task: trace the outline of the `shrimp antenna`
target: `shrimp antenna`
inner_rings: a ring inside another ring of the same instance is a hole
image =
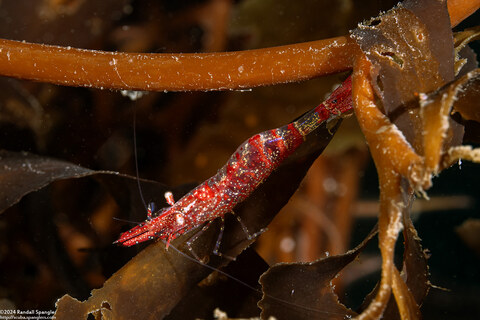
[[[133,134],[134,154],[135,165],[136,175],[136,179],[139,191],[139,194],[144,207],[146,211],[148,211],[148,207],[145,200],[143,195],[143,191],[141,187],[139,175],[138,160],[137,150],[136,123],[136,108],[134,108],[133,119]]]
[[[132,224],[140,225],[143,222],[139,222],[125,219],[114,217],[111,219],[118,221],[124,222]]]

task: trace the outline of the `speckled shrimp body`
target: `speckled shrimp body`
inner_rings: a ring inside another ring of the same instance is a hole
[[[180,235],[204,223],[223,216],[244,200],[289,156],[302,144],[306,136],[326,121],[332,120],[352,112],[351,79],[349,76],[341,86],[334,91],[327,100],[294,122],[276,129],[269,130],[252,136],[239,147],[224,166],[213,176],[192,190],[175,203],[170,193],[165,194],[167,201],[171,206],[160,210],[153,219],[150,209],[147,220],[141,224],[122,234],[119,239],[114,242],[126,246],[131,246],[151,239],[158,238],[167,241],[167,248],[169,243]]]

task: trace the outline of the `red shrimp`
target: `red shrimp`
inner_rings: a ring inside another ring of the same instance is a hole
[[[352,112],[351,76],[330,95],[328,99],[296,121],[282,127],[270,130],[254,135],[237,148],[226,164],[213,176],[192,190],[175,203],[172,194],[167,192],[165,197],[170,206],[159,210],[156,217],[151,216],[153,208],[149,207],[146,221],[126,232],[122,233],[119,239],[114,242],[125,246],[131,246],[152,239],[159,238],[166,241],[167,249],[170,242],[182,234],[194,228],[218,218],[223,218],[226,213],[231,212],[235,206],[243,201],[289,156],[304,142],[306,135],[313,131],[326,121],[330,121]]]

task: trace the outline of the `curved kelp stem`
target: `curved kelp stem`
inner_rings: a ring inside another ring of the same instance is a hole
[[[352,90],[354,98],[354,105],[359,123],[369,144],[371,153],[376,165],[379,177],[380,193],[379,234],[379,241],[382,258],[382,267],[381,280],[376,297],[364,311],[356,319],[377,319],[382,315],[391,294],[392,284],[392,279],[397,271],[393,261],[395,245],[399,233],[403,227],[402,220],[402,212],[406,205],[402,199],[402,171],[406,173],[411,164],[420,162],[421,158],[409,149],[405,140],[376,106],[372,87],[368,79],[370,64],[365,57],[358,60],[353,78]],[[385,126],[389,127],[383,135],[379,135],[377,131]]]
[[[101,88],[158,91],[185,91],[238,89],[303,80],[351,69],[357,47],[348,36],[328,39],[271,48],[233,52],[213,53],[167,54],[131,53],[96,51],[28,43],[0,39],[0,75],[65,85]]]

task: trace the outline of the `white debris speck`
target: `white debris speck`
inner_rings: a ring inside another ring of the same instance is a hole
[[[336,192],[338,188],[338,184],[336,180],[333,178],[325,178],[323,182],[323,187],[326,192],[332,193]]]
[[[288,253],[293,251],[296,245],[296,244],[294,239],[290,237],[284,237],[280,242],[279,246],[282,251]]]
[[[124,90],[119,91],[121,92],[122,96],[127,97],[131,100],[134,101],[135,101],[141,98],[146,94],[149,92],[143,91]]]
[[[390,127],[389,125],[385,125],[381,127],[376,131],[376,134],[380,134],[388,130]]]
[[[218,308],[217,307],[214,311],[214,318],[218,320],[226,320],[228,319],[228,315],[227,313],[223,311]]]

